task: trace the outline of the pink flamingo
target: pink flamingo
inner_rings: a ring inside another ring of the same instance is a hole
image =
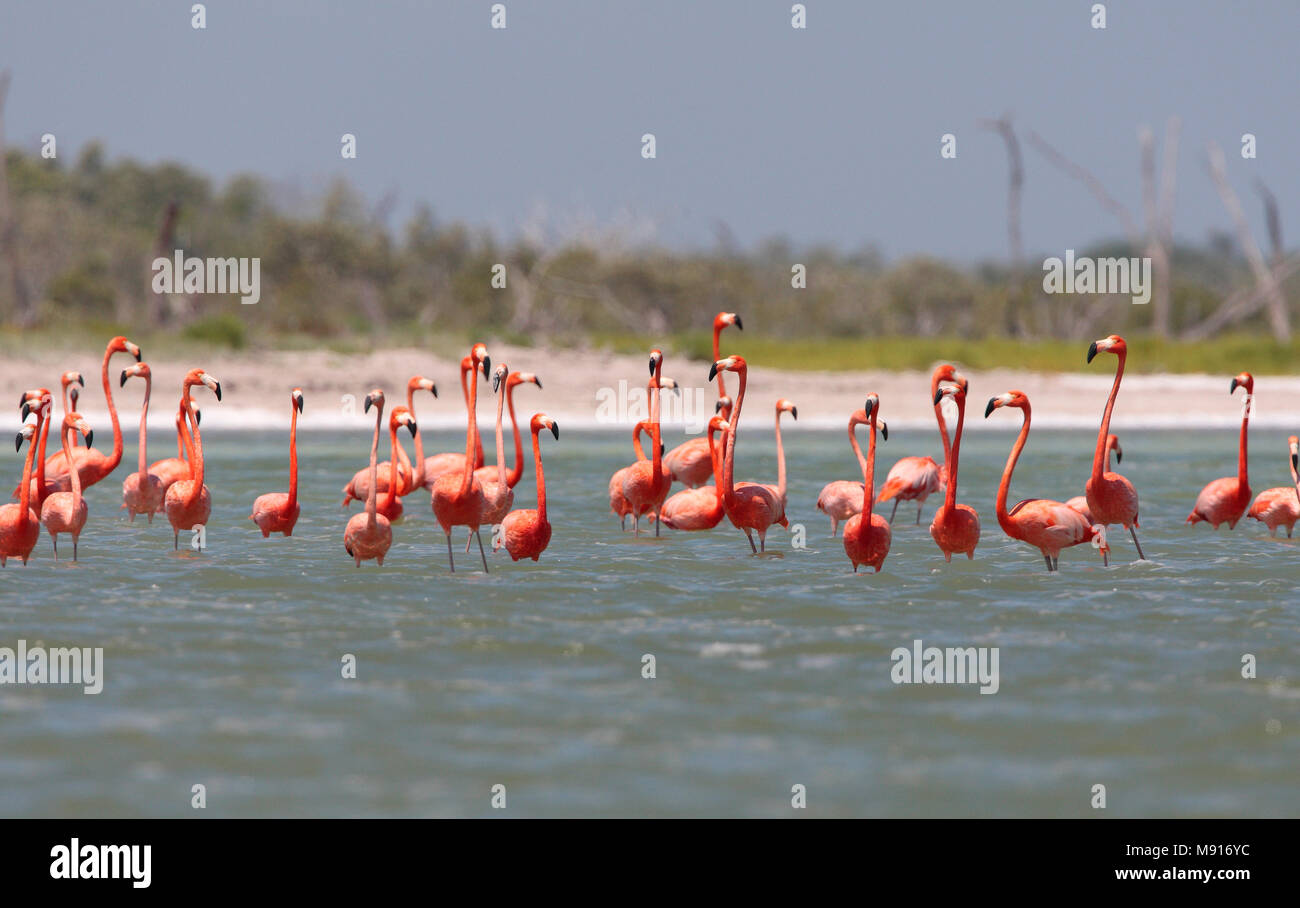
[[[68,492],[55,492],[46,497],[41,507],[40,519],[52,539],[55,561],[57,561],[57,535],[64,532],[71,535],[74,548],[74,562],[78,560],[78,538],[87,521],[88,509],[82,494],[79,471],[72,471],[69,476],[72,489]],[[61,426],[61,439],[63,450],[71,463],[72,449],[68,435],[78,432],[85,436],[87,449],[93,444],[93,433],[84,419],[73,410],[64,416]]]
[[[843,545],[856,573],[861,565],[866,564],[879,572],[890,550],[891,532],[888,521],[872,511],[872,500],[874,493],[874,469],[876,457],[876,433],[879,405],[878,395],[870,393],[862,410],[855,411],[850,418],[849,431],[851,445],[863,469],[863,498],[860,512],[850,517],[845,526],[842,539]],[[870,426],[868,453],[864,458],[853,429],[862,423]],[[887,427],[881,425],[882,438],[887,440]]]
[[[533,510],[515,510],[506,515],[501,524],[504,545],[514,561],[526,557],[536,561],[549,544],[552,531],[547,518],[545,485],[539,438],[540,431],[545,427],[551,431],[555,439],[559,439],[559,429],[557,424],[543,413],[537,413],[530,419],[530,431],[532,436],[537,490],[537,508]],[[502,546],[499,540],[494,546],[494,551]]]
[[[421,434],[417,428],[414,438],[414,449],[413,472],[410,486],[402,491],[402,494],[409,494],[419,489],[425,488],[426,459]],[[408,380],[406,403],[407,410],[413,423],[416,419],[414,395],[417,390],[429,391],[436,400],[438,396],[436,385],[432,380],[422,376],[414,376]]]
[[[1110,456],[1112,449],[1115,453],[1116,463],[1122,462],[1122,449],[1116,435],[1112,433],[1107,435],[1106,450],[1105,471],[1110,473],[1111,467]],[[1064,502],[1070,507],[1082,514],[1090,524],[1094,523],[1085,495],[1078,495]]]
[[[1293,485],[1289,487],[1272,488],[1259,493],[1248,512],[1249,516],[1264,523],[1269,528],[1270,536],[1275,536],[1277,527],[1285,526],[1288,538],[1292,537],[1293,528],[1300,516],[1300,474],[1297,469],[1300,464],[1300,453],[1297,436],[1288,437],[1289,461]]]
[[[941,388],[936,397],[936,405],[945,394],[953,400],[957,408],[957,422],[950,450],[945,462],[948,470],[944,503],[937,510],[930,527],[930,534],[944,554],[946,562],[950,562],[954,553],[965,553],[971,561],[980,537],[980,524],[977,512],[970,506],[956,503],[956,493],[958,478],[960,445],[964,426],[964,414],[968,384],[963,377],[955,387]]]
[[[1240,386],[1245,391],[1239,440],[1238,472],[1236,477],[1228,477],[1217,479],[1207,484],[1198,495],[1194,508],[1184,523],[1193,524],[1203,521],[1208,522],[1216,529],[1225,521],[1231,530],[1244,514],[1251,500],[1251,492],[1248,481],[1247,460],[1247,438],[1248,422],[1253,403],[1253,377],[1244,371],[1233,379],[1230,386],[1230,395]]]
[[[509,485],[504,456],[503,427],[503,416],[509,370],[505,363],[495,366],[492,380],[494,392],[498,397],[495,427],[495,448],[496,464],[493,470],[495,478],[483,479],[480,471],[475,471],[482,487],[485,505],[481,520],[484,525],[495,526],[510,512],[514,499],[513,488]],[[467,538],[466,549],[468,553],[469,542]]]
[[[783,445],[783,438],[781,428],[781,413],[790,412],[792,416],[797,421],[797,408],[788,399],[779,399],[775,404],[775,437],[778,465],[778,481],[776,485],[769,484],[765,486],[777,496],[781,504],[782,514],[788,504],[786,463]],[[734,485],[738,489],[757,484],[749,482],[741,482]]]
[[[826,484],[819,495],[816,507],[830,517],[832,525],[832,538],[836,535],[838,524],[861,512],[863,501],[864,484],[860,481],[838,480]],[[851,444],[858,457],[860,469],[865,473],[865,460],[862,455],[854,434],[855,425],[866,423],[867,417],[864,410],[859,410],[850,415],[848,430]]]
[[[51,422],[52,398],[50,391],[44,388],[38,388],[25,392],[20,399],[21,414],[24,420],[29,413],[35,413],[37,417],[35,425],[36,436],[35,475],[30,479],[31,491],[30,498],[34,509],[38,514],[46,497],[51,494],[60,490],[59,483],[47,481],[45,473],[45,455],[47,439]]]
[[[508,467],[507,483],[512,490],[522,478],[524,467],[522,438],[515,412],[513,401],[514,388],[523,383],[534,383],[540,390],[542,386],[539,378],[534,373],[510,372],[506,380],[505,403],[511,419],[514,448],[514,461],[513,466]],[[476,477],[482,482],[497,480],[497,471],[495,466],[483,465],[475,470]]]
[[[291,536],[300,512],[297,495],[298,481],[298,459],[296,443],[296,428],[299,414],[303,411],[304,399],[301,388],[294,388],[291,392],[291,421],[289,447],[290,451],[289,493],[268,493],[258,496],[254,501],[250,518],[260,529],[264,538],[268,538],[271,533],[278,532],[287,537]]]
[[[784,514],[785,500],[784,481],[779,482],[779,487],[750,483],[735,484],[734,479],[735,446],[747,381],[747,364],[743,357],[731,356],[717,361],[712,365],[709,377],[710,382],[720,369],[737,373],[739,386],[727,433],[723,473],[723,501],[726,514],[733,525],[744,531],[755,554],[765,550],[766,531],[774,524],[789,528]],[[784,460],[778,434],[778,451],[784,480]],[[759,533],[760,547],[754,547],[753,532]],[[777,421],[778,431],[780,409],[778,405]]]
[[[1029,435],[1032,412],[1029,399],[1022,391],[1012,390],[989,400],[985,413],[986,419],[995,409],[1007,406],[1021,409],[1023,414],[1022,427],[1005,466],[996,500],[996,512],[999,525],[1007,535],[1036,547],[1043,554],[1049,572],[1059,571],[1059,554],[1061,549],[1098,539],[1097,545],[1104,555],[1107,551],[1104,524],[1090,525],[1080,513],[1061,502],[1047,499],[1027,499],[1018,503],[1008,513],[1007,506],[1011,477]]]
[[[113,472],[120,463],[123,453],[123,440],[117,411],[113,400],[109,375],[109,363],[113,354],[121,352],[130,354],[139,362],[141,358],[140,348],[122,336],[116,336],[108,343],[102,364],[102,382],[107,402],[114,438],[112,453],[108,456],[96,450],[76,448],[71,461],[61,451],[54,454],[46,464],[46,474],[50,480],[57,483],[61,492],[71,489],[68,479],[69,463],[75,461],[84,489],[100,481]]]
[[[198,420],[193,411],[193,402],[189,391],[193,386],[201,384],[211,389],[219,402],[221,398],[220,382],[201,369],[192,369],[183,380],[182,404],[187,418],[183,425],[186,445],[191,459],[190,468],[191,478],[177,480],[168,487],[164,497],[164,510],[174,530],[174,549],[178,549],[179,531],[206,525],[211,512],[211,495],[204,481],[204,461]]]
[[[381,567],[392,542],[392,530],[389,520],[377,511],[377,490],[379,484],[377,474],[377,453],[385,401],[383,391],[376,389],[366,395],[363,412],[368,412],[372,405],[377,411],[370,458],[370,475],[365,510],[350,517],[345,529],[344,539],[345,549],[358,568],[363,560],[375,559]]]
[[[424,484],[430,491],[439,477],[446,473],[459,475],[463,472],[465,464],[465,455],[457,452],[430,455],[425,461]],[[468,379],[472,372],[477,386],[478,373],[470,355],[462,359],[460,366],[460,377],[463,395],[469,416],[475,423],[474,431],[475,445],[472,468],[476,470],[484,465],[484,452],[478,433],[475,413],[470,409],[472,404]]]
[[[704,485],[712,474],[710,447],[705,438],[693,438],[676,447],[664,457],[664,466],[673,478],[689,488],[694,488]],[[720,360],[720,335],[727,326],[734,325],[742,331],[744,326],[736,313],[719,312],[713,322],[713,361]],[[726,394],[723,376],[718,373],[717,380],[719,400],[715,408],[715,414],[720,413],[724,420],[730,419],[730,400]]]
[[[424,486],[425,466],[422,438],[417,432],[415,440],[415,461],[410,460],[395,439],[398,427],[395,415],[390,415],[391,459],[378,463],[379,493],[390,490],[393,462],[398,462],[396,495],[405,496]],[[352,500],[365,501],[368,496],[369,468],[360,469],[343,489],[345,496],[343,506],[348,506]],[[432,381],[422,376],[414,376],[408,380],[405,412],[414,420],[414,393],[418,390],[428,390],[437,398],[437,390]],[[379,512],[394,522],[401,514],[403,509],[400,502],[393,503],[391,496],[386,496],[379,506]],[[393,414],[398,412],[395,407]]]
[[[77,402],[80,393],[75,385],[85,386],[84,378],[81,373],[74,370],[64,372],[60,379],[63,397],[62,401],[64,414],[77,410]],[[80,440],[80,435],[75,433],[72,442],[73,447],[77,447]]]
[[[1140,560],[1146,560],[1135,532],[1138,525],[1138,495],[1132,483],[1120,474],[1103,470],[1106,458],[1106,447],[1111,417],[1125,367],[1127,348],[1123,338],[1113,334],[1090,345],[1087,360],[1089,364],[1099,352],[1113,353],[1117,358],[1117,367],[1113,386],[1105,407],[1095,450],[1092,474],[1085,487],[1085,494],[1092,522],[1106,525],[1118,523],[1130,531]]]
[[[4,567],[10,557],[20,558],[25,566],[38,540],[41,526],[36,513],[30,509],[32,467],[35,454],[36,426],[30,423],[23,425],[16,438],[16,449],[20,451],[25,440],[29,446],[24,465],[23,479],[19,488],[20,500],[16,503],[10,503],[0,506],[0,567]]]
[[[178,456],[174,458],[164,458],[149,465],[148,472],[158,477],[162,484],[164,496],[171,484],[177,480],[191,478],[189,457],[184,427],[186,408],[183,401],[178,409],[175,421],[177,433],[177,444]],[[194,405],[193,410],[196,420],[201,421],[201,413],[198,407]]]
[[[490,368],[490,358],[485,344],[476,343],[471,354],[471,363],[474,380],[469,388],[466,450],[460,477],[453,473],[444,473],[435,480],[432,496],[432,505],[435,517],[446,535],[451,572],[455,571],[451,540],[452,527],[460,525],[468,526],[478,540],[484,571],[489,572],[479,532],[485,501],[482,485],[474,476],[474,464],[475,452],[479,444],[477,425],[475,417],[478,385],[477,374],[480,368],[486,377]]]
[[[129,518],[132,522],[137,514],[146,514],[150,524],[154,514],[163,508],[165,489],[162,479],[147,470],[147,419],[151,393],[151,370],[147,363],[140,362],[121,372],[120,386],[124,387],[128,377],[141,377],[146,381],[139,428],[138,471],[128,476],[123,482],[123,508],[128,510]]]
[[[715,433],[728,430],[729,424],[720,416],[716,415],[709,420],[705,439],[709,447],[715,479],[715,485],[684,489],[670,496],[661,509],[662,524],[670,529],[687,531],[712,529],[718,525],[725,514],[721,493],[721,460],[715,440]]]
[[[634,535],[639,535],[639,519],[646,514],[652,514],[655,522],[655,535],[660,536],[660,512],[672,482],[671,476],[663,469],[662,459],[663,451],[659,418],[659,389],[670,382],[661,376],[663,355],[660,350],[656,349],[651,352],[649,364],[651,371],[651,419],[637,426],[637,432],[644,426],[651,441],[652,448],[650,461],[638,461],[629,467],[623,479],[622,492],[630,507],[634,522]]]
[[[938,464],[930,457],[905,457],[896,462],[889,471],[876,502],[882,503],[894,498],[894,507],[889,518],[892,525],[899,501],[914,500],[918,506],[916,524],[919,525],[923,505],[930,495],[941,490],[946,483],[947,471],[946,461],[950,455],[951,446],[944,416],[941,407],[935,406],[935,413],[944,450],[945,464]],[[942,381],[954,382],[962,380],[955,367],[947,363],[941,363],[932,374],[929,397],[934,400]]]
[[[658,422],[660,403],[660,388],[676,387],[675,381],[661,378],[662,354],[657,348],[650,352],[649,365],[650,376],[647,385],[647,393],[650,416],[649,420],[634,426],[633,435],[633,445],[637,460],[631,465],[618,470],[611,476],[608,487],[611,512],[620,517],[621,529],[625,529],[626,516],[633,514],[633,506],[624,494],[623,485],[638,463],[649,463],[639,439],[644,424],[646,433],[650,434],[649,424]]]

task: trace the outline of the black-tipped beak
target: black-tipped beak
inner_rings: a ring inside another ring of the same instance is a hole
[[[16,451],[20,451],[24,436],[22,432],[18,432],[16,437],[15,448]]]
[[[120,387],[124,387],[128,377],[126,369],[121,371],[120,378]]]
[[[220,402],[222,398],[221,386],[219,382],[215,382],[214,392],[216,399]]]
[[[1116,444],[1115,449],[1116,463],[1122,463],[1122,449]]]
[[[1087,363],[1091,363],[1098,351],[1096,342],[1095,341],[1090,344],[1087,356]]]
[[[1293,454],[1291,457],[1291,461],[1293,470],[1300,471],[1300,455]]]
[[[21,407],[20,411],[21,415],[21,419],[25,420],[28,415],[32,412],[30,405],[26,400],[21,402]]]
[[[552,422],[550,428],[553,435],[557,441],[559,437],[559,428],[558,423]]]
[[[368,412],[372,405],[372,399],[370,395],[367,395],[365,399],[363,409],[363,413],[368,413]]]
[[[135,354],[135,358],[137,362],[142,362],[142,351],[138,347]]]
[[[887,442],[888,438],[888,431],[887,424],[882,423],[880,425],[882,440]]]
[[[299,396],[294,398],[294,404],[298,412],[302,414],[304,407],[304,398],[301,396]]]
[[[19,401],[19,407],[20,409],[26,404],[27,400],[26,393],[21,393]]]
[[[1238,381],[1235,377],[1231,382],[1230,387],[1230,394],[1234,393],[1238,386]]]
[[[741,318],[739,315],[735,315],[734,321],[735,327],[739,330],[743,331],[743,326]]]
[[[940,389],[935,395],[933,399],[933,403],[937,406],[943,397],[944,395],[943,389]]]
[[[78,374],[77,381],[83,388],[85,385],[84,377]]]
[[[93,447],[93,430],[88,430],[85,435],[86,444],[87,448]]]
[[[411,419],[406,425],[412,437],[415,437],[417,433],[417,425],[415,421]]]
[[[721,412],[723,405],[720,399],[715,403],[715,414]]]
[[[485,380],[490,377],[491,363],[490,356],[485,356],[482,365],[482,370]]]
[[[194,416],[196,425],[201,425],[201,411],[195,409]]]
[[[875,400],[869,397],[864,404],[864,410],[868,417],[871,415],[875,408],[876,404]]]
[[[493,389],[493,393],[497,393],[499,389],[500,385],[500,376],[494,374],[492,381]]]
[[[542,384],[539,378],[534,377],[532,382],[541,390],[542,388]]]
[[[431,386],[430,390],[432,394],[435,398],[438,398],[438,392],[435,384],[434,386]]]
[[[790,411],[793,419],[798,420],[797,411],[797,407],[792,407]]]
[[[664,455],[665,451],[665,446],[661,441],[659,448],[659,455],[661,459]]]
[[[718,371],[716,362],[711,365],[709,376],[709,381],[713,381],[716,376]]]
[[[996,407],[997,402],[997,398],[989,398],[984,415],[986,419],[993,411]]]
[[[656,362],[655,357],[651,356],[649,360],[649,374],[654,376],[656,367]]]

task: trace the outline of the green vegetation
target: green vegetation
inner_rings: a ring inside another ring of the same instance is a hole
[[[74,345],[120,331],[161,350],[323,348],[347,352],[399,345],[450,353],[476,338],[565,347],[643,348],[652,343],[706,360],[710,354],[709,321],[717,310],[740,311],[749,330],[729,337],[729,346],[773,367],[808,369],[923,368],[942,358],[981,368],[1083,369],[1087,341],[1120,332],[1142,351],[1129,365],[1134,371],[1279,372],[1294,369],[1299,345],[1273,340],[1263,313],[1235,321],[1232,335],[1213,342],[1182,342],[1152,337],[1152,306],[1134,306],[1126,296],[1044,295],[1035,257],[1021,276],[996,263],[964,268],[920,256],[888,264],[870,250],[851,253],[802,248],[775,239],[747,253],[726,249],[692,252],[623,247],[613,239],[564,243],[543,249],[522,240],[507,242],[460,223],[440,224],[425,207],[396,232],[345,183],[334,184],[323,197],[301,206],[283,203],[284,192],[253,176],[238,176],[220,187],[181,164],[108,160],[102,147],[91,143],[71,166],[12,150],[6,155],[23,292],[12,278],[9,258],[0,258],[0,351],[17,352],[32,344]],[[1169,329],[1175,337],[1209,316],[1234,290],[1251,285],[1250,270],[1232,242],[1220,235],[1201,248],[1178,246],[1173,250]],[[242,307],[236,295],[154,295],[148,263],[178,247],[188,256],[257,257],[261,260],[261,302]],[[1295,321],[1300,272],[1282,284]],[[792,264],[807,266],[807,289],[791,288]],[[1079,255],[1130,255],[1125,245],[1110,244]],[[495,263],[505,264],[507,287],[495,290],[490,282]]]

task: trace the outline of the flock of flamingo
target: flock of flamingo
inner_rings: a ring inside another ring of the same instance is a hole
[[[392,524],[403,512],[402,498],[424,489],[446,538],[450,570],[455,571],[452,528],[467,527],[466,553],[476,539],[485,573],[489,569],[479,529],[495,526],[494,551],[504,546],[511,558],[537,561],[551,540],[539,435],[547,430],[558,440],[560,427],[543,412],[530,419],[538,507],[513,510],[514,489],[524,474],[524,451],[512,393],[519,384],[542,385],[537,375],[492,366],[485,344],[476,343],[460,365],[461,388],[467,410],[466,451],[425,455],[415,413],[416,391],[438,392],[432,380],[416,375],[407,382],[406,403],[388,412],[389,461],[377,462],[386,401],[380,388],[366,394],[363,412],[376,411],[369,461],[344,487],[344,506],[357,499],[366,505],[345,524],[344,547],[357,566],[370,559],[381,565],[393,542]],[[131,518],[165,512],[179,547],[179,532],[206,525],[213,505],[205,481],[200,412],[191,392],[203,386],[221,401],[221,382],[201,368],[186,373],[176,416],[177,456],[148,463],[146,426],[153,376],[138,347],[121,335],[110,340],[102,362],[102,382],[113,430],[111,455],[93,448],[93,429],[76,409],[84,378],[75,370],[63,373],[59,449],[46,458],[48,430],[54,422],[52,391],[42,387],[20,394],[21,427],[15,449],[28,448],[15,502],[0,506],[0,567],[12,556],[26,564],[45,526],[57,561],[59,534],[71,536],[74,558],[89,514],[83,491],[113,473],[123,459],[124,445],[110,380],[110,359],[121,352],[137,362],[120,373],[120,387],[133,377],[144,380],[137,470],[123,481],[123,507]],[[767,531],[775,524],[787,528],[787,481],[780,417],[798,417],[796,405],[783,398],[775,404],[777,483],[735,482],[735,455],[749,369],[743,356],[721,356],[721,334],[728,326],[744,330],[739,316],[723,312],[714,317],[711,381],[717,384],[718,400],[705,434],[665,453],[661,437],[660,394],[679,385],[662,375],[663,353],[652,349],[649,360],[649,417],[633,426],[635,462],[611,475],[609,505],[625,529],[628,515],[638,536],[642,517],[675,531],[715,529],[725,517],[745,534],[754,553],[765,552]],[[864,564],[879,572],[890,550],[892,525],[900,501],[916,501],[918,525],[926,499],[937,492],[945,496],[930,525],[930,534],[948,562],[954,553],[973,558],[982,530],[976,509],[956,501],[968,381],[955,367],[944,362],[931,375],[930,394],[944,452],[943,464],[928,457],[904,457],[890,469],[877,495],[875,483],[876,438],[889,439],[878,394],[870,393],[848,420],[848,437],[863,479],[832,481],[822,489],[816,507],[830,517],[832,537],[843,521],[842,544],[855,572]],[[1039,550],[1049,571],[1058,571],[1060,550],[1090,542],[1109,565],[1106,527],[1118,524],[1130,533],[1139,559],[1145,559],[1138,537],[1138,495],[1131,481],[1110,469],[1110,453],[1121,463],[1123,450],[1109,428],[1125,367],[1128,345],[1113,334],[1090,345],[1087,363],[1103,352],[1116,356],[1115,379],[1104,408],[1086,493],[1070,500],[1026,499],[1008,508],[1010,481],[1030,433],[1032,407],[1024,391],[1010,390],[988,400],[984,417],[1003,407],[1022,410],[1022,424],[1003,471],[994,506],[1002,532]],[[1247,432],[1255,380],[1244,371],[1231,380],[1230,393],[1245,392],[1236,476],[1213,480],[1202,489],[1186,522],[1234,526],[1245,514],[1290,535],[1300,514],[1300,451],[1296,435],[1288,439],[1292,485],[1265,490],[1252,501],[1247,472]],[[299,516],[296,424],[304,405],[303,391],[291,389],[289,492],[263,494],[253,502],[250,517],[264,536],[292,534]],[[496,395],[495,465],[487,466],[475,415],[480,374]],[[514,464],[506,467],[503,418],[508,409],[513,434]],[[950,438],[944,412],[945,399],[955,405],[956,425]],[[403,427],[413,436],[414,458],[408,457],[398,438]],[[726,372],[737,376],[735,402],[726,392]],[[857,436],[857,426],[869,428],[865,455]],[[888,521],[873,505],[894,501]],[[686,487],[669,497],[674,481]],[[640,439],[649,438],[649,456]]]

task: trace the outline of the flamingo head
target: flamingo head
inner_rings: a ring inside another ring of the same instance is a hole
[[[1112,433],[1107,436],[1106,444],[1108,449],[1114,449],[1117,464],[1122,462],[1122,450],[1118,438],[1115,434]]]
[[[79,390],[74,385],[69,392],[69,396],[72,409],[76,409],[80,394]]]
[[[662,367],[663,355],[660,349],[656,348],[651,350],[649,358],[649,375],[654,376],[659,374]]]
[[[408,384],[408,391],[414,391],[421,390],[430,391],[435,398],[439,396],[434,382],[426,377],[417,375],[409,379]]]
[[[71,430],[80,432],[84,437],[87,448],[93,446],[93,431],[86,420],[78,413],[74,411],[66,414],[63,420],[62,427],[63,434]]]
[[[726,432],[730,427],[729,422],[722,416],[716,415],[710,418],[707,428],[709,432]]]
[[[84,379],[80,372],[74,371],[67,371],[61,375],[61,385],[63,389],[67,389],[69,385],[78,384],[84,387],[85,383]]]
[[[213,376],[201,369],[196,369],[189,370],[183,382],[183,393],[188,397],[189,388],[201,384],[209,388],[214,394],[219,402],[222,398],[220,382]]]
[[[291,404],[299,413],[303,413],[304,399],[302,389],[296,387],[291,390]]]
[[[491,379],[494,394],[502,389],[503,384],[506,380],[509,373],[509,367],[504,363],[500,363],[493,369]]]
[[[1112,334],[1105,338],[1095,341],[1090,345],[1086,361],[1090,364],[1097,354],[1103,352],[1109,352],[1118,355],[1126,354],[1126,343],[1122,337]]]
[[[35,428],[34,424],[28,423],[23,425],[17,434],[15,442],[15,449],[20,451],[24,441],[31,441],[35,434]]]
[[[50,390],[43,388],[36,388],[24,392],[20,397],[19,407],[21,418],[25,419],[29,413],[35,412],[42,419],[48,416],[49,409],[52,404],[52,396]]]
[[[126,369],[121,371],[119,386],[124,387],[128,378],[133,377],[141,377],[147,379],[151,379],[151,371],[149,365],[143,362],[140,362]],[[75,397],[74,399],[74,409],[75,407]]]
[[[776,402],[775,408],[778,419],[780,413],[785,412],[791,413],[793,419],[797,420],[797,408],[793,403],[786,399],[781,399]]]
[[[542,384],[536,374],[527,372],[520,372],[516,371],[509,374],[507,378],[507,388],[512,389],[516,386],[522,383],[532,383],[542,390]]]
[[[1023,391],[1011,390],[989,400],[985,412],[985,419],[997,408],[1009,406],[1024,409],[1028,407],[1029,401]]]
[[[1253,376],[1247,372],[1243,372],[1236,376],[1232,381],[1230,387],[1230,394],[1234,392],[1239,387],[1243,387],[1247,396],[1253,394]]]
[[[668,390],[680,392],[680,386],[678,382],[671,378],[665,377],[652,382],[652,385],[662,390]]]
[[[935,394],[933,400],[934,405],[938,406],[945,397],[952,399],[960,406],[964,404],[968,387],[968,381],[958,373],[954,373],[955,377],[946,381],[954,383],[939,388]]]
[[[534,434],[539,434],[542,429],[549,429],[552,433],[554,438],[558,441],[559,435],[559,428],[557,423],[544,413],[535,413],[530,421],[530,431]]]
[[[723,419],[730,419],[731,410],[734,404],[729,396],[724,395],[719,397],[715,405],[715,413],[721,415]]]
[[[719,331],[729,326],[734,325],[739,330],[743,330],[743,325],[740,317],[737,313],[720,312],[715,316],[714,323],[714,327],[715,331]]]
[[[747,370],[747,364],[743,357],[737,355],[724,358],[713,363],[709,375],[709,381],[713,381],[719,371],[728,371],[738,373],[745,373]]]
[[[379,389],[374,389],[367,394],[364,400],[363,413],[367,413],[372,406],[376,407],[381,413],[386,399],[383,391]]]
[[[1300,470],[1300,439],[1293,435],[1288,438],[1288,442],[1290,453],[1292,467],[1293,471]]]
[[[485,379],[490,379],[491,359],[485,344],[480,342],[475,344],[472,348],[470,357],[471,361],[471,371],[476,368],[475,363],[480,368]]]
[[[395,432],[399,429],[403,427],[407,428],[413,438],[417,431],[417,426],[416,421],[408,408],[404,406],[397,406],[392,411],[390,415],[390,429]]]
[[[873,392],[868,394],[863,409],[855,412],[852,419],[857,419],[861,413],[860,422],[875,425],[881,429],[882,439],[887,441],[888,437],[887,424],[880,420],[878,413],[880,404],[878,394]]]
[[[125,352],[131,355],[139,362],[141,359],[141,352],[139,347],[123,336],[115,336],[109,343],[107,349],[108,356],[116,352]]]

